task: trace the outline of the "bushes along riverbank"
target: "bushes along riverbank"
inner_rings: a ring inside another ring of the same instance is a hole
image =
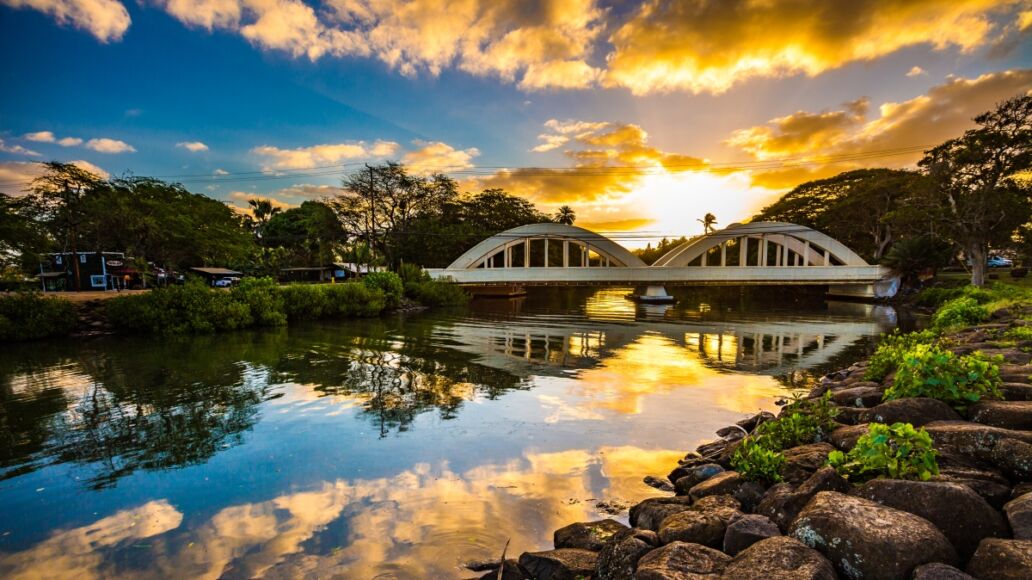
[[[1032,578],[1032,359],[1032,291],[997,285],[991,289],[931,290],[920,299],[937,308],[928,331],[884,337],[872,358],[823,377],[809,392],[786,401],[778,415],[762,412],[718,431],[719,438],[687,454],[666,478],[648,475],[645,482],[672,495],[644,500],[630,509],[629,527],[615,520],[575,523],[554,532],[554,550],[527,553],[501,564],[505,578],[671,579],[691,577],[809,579],[860,578],[899,579]],[[496,569],[482,578],[498,578]]]

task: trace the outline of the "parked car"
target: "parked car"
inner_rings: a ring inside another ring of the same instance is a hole
[[[994,268],[1013,267],[1013,261],[1007,258],[1000,256],[990,256],[987,261],[987,267]]]
[[[229,287],[233,286],[233,279],[229,278],[221,278],[223,279],[218,279],[213,282],[213,287]]]

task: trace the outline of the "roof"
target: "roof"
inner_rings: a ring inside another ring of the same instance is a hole
[[[191,267],[190,270],[209,275],[242,276],[242,273],[224,268],[214,267]]]
[[[63,277],[67,275],[63,270],[62,272],[46,272],[35,274],[35,277],[46,278],[52,278]]]

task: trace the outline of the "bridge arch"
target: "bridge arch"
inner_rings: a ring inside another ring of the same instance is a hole
[[[745,224],[734,224],[724,229],[686,242],[674,248],[655,262],[652,267],[683,267],[691,265],[698,259],[700,265],[727,266],[727,250],[730,242],[734,242],[735,250],[739,252],[735,265],[747,265],[748,254],[751,244],[757,244],[756,265],[768,265],[772,260],[776,266],[869,266],[864,259],[840,242],[816,230],[795,224],[775,222],[756,222]],[[707,263],[708,255],[715,247],[721,250],[716,263]],[[774,246],[771,254],[770,243]]]
[[[448,266],[447,270],[465,270],[482,268],[513,267],[517,257],[523,256],[518,266],[530,266],[531,243],[538,240],[545,240],[543,265],[550,267],[574,267],[587,265],[587,258],[593,252],[604,265],[612,267],[648,267],[641,259],[619,244],[599,234],[576,226],[556,223],[540,223],[521,226],[502,232],[482,241],[463,254]],[[554,263],[549,260],[549,242],[558,242],[562,258]],[[571,249],[575,249],[576,256],[571,256]]]

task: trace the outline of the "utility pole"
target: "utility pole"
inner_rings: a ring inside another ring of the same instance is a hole
[[[375,197],[374,186],[373,169],[370,165],[366,164],[369,176],[369,185],[368,189],[369,195],[369,210],[367,228],[367,249],[368,255],[367,272],[371,271],[372,265],[375,258],[373,247],[373,229],[375,226]]]
[[[72,205],[70,201],[72,197],[71,189],[67,178],[63,183],[65,202],[65,209],[68,220],[69,231],[72,259],[72,264],[74,276],[73,285],[76,291],[81,291],[81,282],[79,262],[79,257],[77,249],[78,227],[78,222],[73,214]]]

